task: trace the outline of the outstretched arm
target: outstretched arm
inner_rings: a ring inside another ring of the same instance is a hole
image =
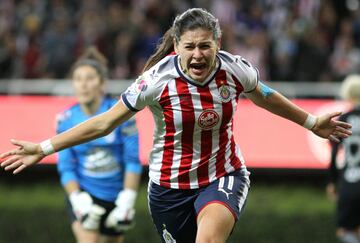
[[[0,159],[7,159],[1,163],[1,167],[5,167],[5,170],[14,170],[14,175],[29,166],[37,163],[53,150],[58,151],[107,135],[120,124],[125,121],[136,113],[129,111],[127,107],[119,100],[111,109],[82,123],[67,131],[59,134],[48,140],[48,144],[45,149],[49,150],[44,152],[44,146],[40,146],[40,144],[33,143],[25,141],[11,140],[12,143],[17,146],[17,148],[4,153],[0,155]]]
[[[284,96],[268,87],[260,82],[252,92],[245,94],[253,103],[273,113],[307,128],[320,137],[328,139],[334,142],[339,142],[339,138],[345,138],[351,135],[351,125],[347,123],[333,119],[341,114],[341,112],[334,112],[315,117],[302,109],[293,103]]]

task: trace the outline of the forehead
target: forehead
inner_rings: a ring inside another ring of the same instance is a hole
[[[213,36],[213,32],[212,31],[201,28],[196,28],[198,29],[189,30],[185,31],[180,37],[180,42],[185,43],[189,43],[208,42],[215,41]]]
[[[85,73],[94,74],[94,73],[96,74],[97,72],[95,68],[89,65],[82,65],[80,66],[76,68],[75,67],[74,73],[78,74],[82,73],[81,74]]]

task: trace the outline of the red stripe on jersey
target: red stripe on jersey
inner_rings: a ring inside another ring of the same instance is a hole
[[[176,87],[178,95],[180,100],[180,104],[182,117],[182,124],[181,143],[182,151],[178,177],[179,189],[190,189],[190,183],[189,172],[191,168],[193,156],[193,138],[195,121],[195,117],[194,108],[191,95],[188,89],[187,82],[180,78],[176,78]]]
[[[160,180],[160,185],[165,186],[170,186],[171,167],[173,163],[174,147],[174,136],[175,132],[174,117],[171,103],[169,95],[169,90],[168,86],[166,86],[161,96],[159,103],[163,109],[163,113],[165,121],[165,138],[162,162]]]
[[[202,130],[201,133],[201,149],[200,162],[197,169],[198,183],[200,185],[208,185],[209,183],[209,160],[212,153],[212,130]],[[214,107],[213,102],[213,98],[208,86],[204,86],[206,87],[198,87],[197,89],[200,95],[200,99],[202,107],[203,110],[207,110],[215,108]]]
[[[236,156],[235,149],[235,142],[234,137],[232,134],[231,141],[231,155],[230,160],[231,158],[232,164],[231,162],[232,166],[236,169],[238,169],[241,167],[241,163],[240,159]],[[241,93],[244,89],[242,85],[237,78],[233,75],[232,74],[232,78],[236,86],[236,102],[238,102],[239,97]],[[233,129],[233,125],[235,124],[232,124],[232,131]]]
[[[239,96],[244,89],[242,85],[234,75],[232,75],[232,79],[233,79],[236,86],[236,102],[238,102]]]
[[[235,142],[234,136],[232,133],[231,142],[231,157],[230,155],[231,164],[235,170],[240,169],[241,167],[241,163],[240,159],[236,155],[235,147],[236,143]],[[232,131],[233,129],[233,125],[235,124],[232,124]]]
[[[219,150],[216,156],[216,177],[218,178],[226,174],[225,167],[226,157],[225,159],[226,146],[229,140],[227,130],[227,126],[230,121],[231,121],[233,114],[233,109],[231,101],[227,102],[223,102],[222,105],[222,118],[219,137]],[[224,70],[220,70],[216,76],[215,78],[218,89],[220,89],[223,85],[227,86],[228,84],[226,77],[226,73]],[[234,143],[233,139],[230,143]],[[233,160],[231,160],[231,164],[233,164]]]

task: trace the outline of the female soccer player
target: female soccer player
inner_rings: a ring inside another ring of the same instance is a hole
[[[68,207],[72,223],[72,229],[77,242],[98,242],[119,243],[123,242],[123,234],[130,227],[134,214],[134,205],[140,178],[140,174],[142,170],[138,155],[138,136],[135,121],[132,119],[119,126],[105,137],[60,151],[57,164],[62,184],[68,196]],[[89,48],[86,52],[74,65],[72,72],[72,82],[78,103],[58,115],[58,134],[65,131],[90,118],[106,111],[114,105],[118,100],[104,94],[104,86],[107,70],[105,57],[94,48]]]
[[[344,99],[350,102],[352,106],[351,110],[340,116],[338,120],[352,124],[352,128],[353,132],[352,136],[345,140],[341,139],[340,143],[332,143],[331,163],[329,168],[330,182],[327,187],[327,192],[331,198],[337,198],[336,220],[337,228],[336,234],[340,241],[346,243],[360,243],[360,75],[350,75],[343,81],[341,92]],[[339,146],[343,146],[345,150],[345,155],[344,166],[340,168],[337,168],[336,164]]]
[[[344,122],[332,120],[341,112],[332,113],[316,117],[306,112],[275,91],[260,82],[256,68],[243,58],[220,50],[221,32],[218,21],[215,17],[203,9],[193,8],[176,17],[172,27],[165,35],[155,54],[149,59],[141,76],[122,95],[121,100],[108,111],[89,120],[72,129],[58,135],[39,144],[23,141],[11,140],[18,148],[2,154],[1,158],[9,157],[1,165],[7,170],[14,170],[15,174],[29,166],[38,162],[48,154],[106,135],[116,127],[147,106],[153,114],[156,125],[154,133],[154,145],[149,161],[149,206],[154,223],[163,242],[189,243],[224,242],[230,234],[243,208],[249,188],[249,175],[239,148],[234,142],[232,117],[236,110],[239,97],[243,93],[257,105],[307,128],[319,136],[335,141],[347,137],[351,134],[350,125]]]

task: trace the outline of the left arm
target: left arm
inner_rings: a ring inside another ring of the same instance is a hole
[[[125,163],[125,173],[124,188],[128,188],[137,191],[139,186],[142,170],[142,166],[139,157],[139,140],[138,131],[135,120],[136,119],[132,118],[122,125],[121,129],[121,133],[124,141],[123,146],[123,159]]]
[[[339,138],[345,138],[352,134],[350,130],[351,125],[341,121],[333,120],[334,117],[339,116],[342,112],[335,112],[326,114],[316,117],[313,116],[276,91],[259,82],[255,89],[249,93],[245,93],[246,97],[250,99],[255,104],[277,115],[294,122],[302,126],[305,126],[315,134],[321,137],[326,138],[334,142],[339,142]]]
[[[115,202],[116,207],[111,211],[105,222],[108,227],[112,227],[120,231],[125,231],[132,227],[133,223],[132,223],[134,216],[135,212],[134,207],[140,182],[141,177],[142,167],[139,158],[138,139],[138,135],[135,121],[136,120],[132,119],[124,124],[121,130],[122,132],[122,136],[124,141],[123,146],[123,158],[125,165],[125,171],[124,186],[122,191],[120,191]]]

